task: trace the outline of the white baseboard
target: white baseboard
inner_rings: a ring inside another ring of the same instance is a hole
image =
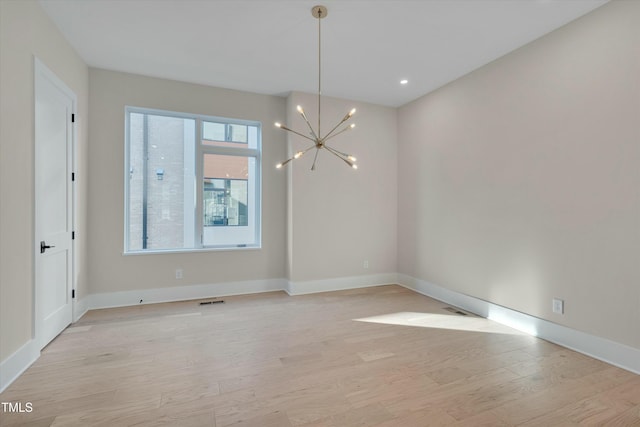
[[[391,284],[397,284],[397,273],[386,273],[371,275],[346,277],[327,279],[303,281],[299,281],[295,282],[289,281],[285,290],[290,295],[299,295],[323,292],[361,288]]]
[[[402,274],[398,274],[398,281],[400,285],[419,293],[436,299],[529,334],[538,337],[640,375],[640,349],[635,348],[583,332],[501,306],[473,297],[452,291],[423,280],[418,279]]]
[[[39,358],[40,354],[38,347],[32,338],[14,353],[0,363],[0,394],[27,369]]]
[[[136,305],[190,300],[195,299],[247,294],[286,290],[286,279],[266,279],[258,280],[198,285],[190,285],[178,287],[147,289],[94,294],[88,296],[88,309],[110,308]]]
[[[282,279],[273,279],[186,286],[178,287],[149,289],[93,294],[81,300],[85,311],[91,309],[108,308],[157,303],[179,301],[220,296],[240,295],[265,292],[280,291],[285,291],[290,295],[299,295],[313,293],[369,287],[397,283],[397,273],[382,274],[293,282]],[[85,313],[78,302],[78,310],[80,317]]]

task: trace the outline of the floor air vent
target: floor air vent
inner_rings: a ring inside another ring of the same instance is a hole
[[[217,300],[213,301],[208,301],[200,302],[199,305],[210,305],[220,303],[224,303],[224,300]]]

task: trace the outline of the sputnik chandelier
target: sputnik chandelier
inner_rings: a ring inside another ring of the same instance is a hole
[[[281,168],[293,160],[298,159],[306,153],[314,148],[316,149],[315,155],[311,169],[313,171],[315,168],[319,152],[324,149],[339,158],[354,169],[357,169],[356,158],[352,155],[341,152],[326,144],[327,141],[342,133],[355,127],[355,124],[348,125],[338,131],[338,128],[352,117],[356,111],[355,107],[349,111],[338,124],[333,127],[328,133],[322,136],[321,131],[321,20],[327,16],[327,8],[324,6],[314,6],[311,10],[312,16],[318,19],[318,120],[317,133],[312,127],[302,107],[298,105],[297,110],[305,121],[310,131],[309,136],[291,129],[276,121],[275,126],[289,132],[293,133],[306,139],[314,144],[303,150],[296,152],[292,157],[276,165],[276,168]]]

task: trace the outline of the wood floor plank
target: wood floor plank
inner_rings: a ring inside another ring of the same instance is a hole
[[[151,426],[370,427],[479,426],[558,426],[595,425],[640,426],[640,376],[470,314],[463,316],[447,311],[447,305],[396,285],[290,297],[282,292],[226,297],[225,304],[199,305],[198,300],[91,311],[47,346],[38,360],[0,396],[0,402],[32,402],[32,413],[0,413],[0,426]]]

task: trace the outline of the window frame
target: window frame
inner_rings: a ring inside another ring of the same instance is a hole
[[[124,147],[124,230],[123,255],[134,255],[220,251],[251,250],[261,249],[262,244],[262,123],[254,120],[237,119],[148,108],[131,106],[125,106]],[[195,200],[193,212],[193,227],[194,248],[143,249],[129,249],[130,225],[130,182],[129,178],[131,165],[130,156],[130,117],[132,113],[156,115],[184,119],[195,120],[194,181]],[[251,201],[255,204],[254,233],[254,242],[250,244],[236,244],[204,245],[204,160],[206,154],[237,156],[255,160],[255,175],[253,179],[255,186],[255,200]],[[239,143],[237,147],[207,145],[203,143],[203,125],[204,121],[231,125],[235,124],[247,126],[255,126],[257,130],[257,137],[256,148],[249,148],[249,144]]]

